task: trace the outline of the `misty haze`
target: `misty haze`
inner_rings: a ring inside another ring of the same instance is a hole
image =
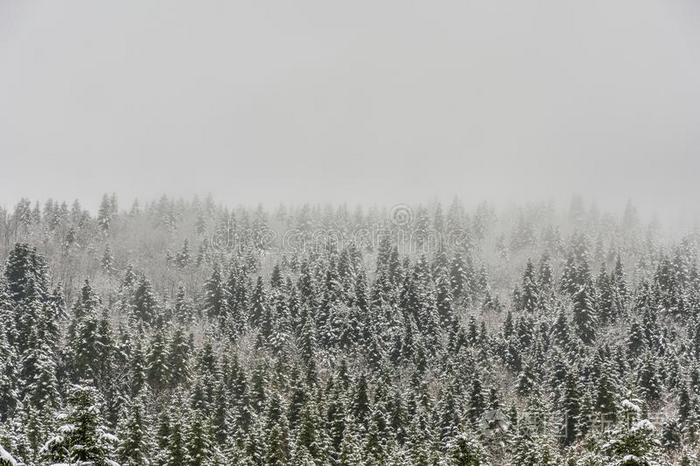
[[[544,1],[331,2],[318,0],[250,2],[0,0],[0,466],[222,466],[226,465],[619,466],[700,465],[700,183],[700,5],[692,0]]]

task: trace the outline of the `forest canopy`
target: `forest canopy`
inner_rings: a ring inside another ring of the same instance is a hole
[[[643,220],[630,203],[621,214],[603,212],[575,197],[566,210],[542,203],[497,209],[485,202],[469,209],[460,201],[386,207],[282,205],[274,209],[221,206],[212,199],[168,199],[121,208],[115,195],[105,195],[95,214],[78,203],[20,201],[12,210],[0,210],[0,465],[190,466],[209,465],[625,465],[698,464],[700,417],[700,276],[697,263],[698,231],[663,236],[659,223]]]

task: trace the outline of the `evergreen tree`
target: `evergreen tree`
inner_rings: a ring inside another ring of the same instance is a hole
[[[562,438],[564,445],[571,445],[577,438],[578,432],[578,423],[581,412],[580,403],[580,396],[578,382],[575,372],[571,371],[566,376],[565,384],[562,402],[563,413],[564,417],[563,434]]]
[[[531,260],[528,260],[522,281],[522,292],[521,296],[522,302],[521,307],[528,312],[535,312],[539,305],[539,296],[540,294],[536,280],[534,266]]]
[[[166,344],[166,338],[164,332],[163,326],[159,325],[156,329],[151,342],[146,358],[146,376],[149,386],[157,393],[170,383],[169,375],[170,371],[168,364],[168,357]]]
[[[179,285],[174,306],[174,315],[176,320],[183,325],[188,325],[192,323],[194,317],[194,313],[191,302],[188,299],[185,287],[181,284]]]
[[[584,285],[574,294],[573,301],[573,321],[578,337],[586,344],[590,344],[594,341],[597,324],[597,315],[594,307],[591,287],[588,285]]]
[[[152,289],[152,286],[149,280],[144,277],[140,281],[134,293],[134,308],[133,306],[134,317],[139,321],[149,324],[154,322],[158,313],[158,303]]]
[[[448,445],[448,456],[450,465],[459,466],[478,466],[487,464],[486,454],[483,448],[479,443],[475,436],[462,432]]]
[[[628,400],[623,400],[623,416],[625,422],[606,433],[607,440],[601,447],[604,460],[609,464],[632,465],[648,465],[659,464],[661,457],[660,442],[656,428],[647,419],[640,419],[641,408]]]
[[[660,401],[663,388],[661,381],[658,376],[654,361],[651,355],[648,352],[644,357],[643,361],[638,373],[638,383],[645,400],[649,404],[655,404]]]
[[[98,313],[101,301],[87,280],[86,280],[79,297],[73,309],[73,317],[68,332],[68,343],[71,357],[73,378],[74,382],[86,379],[96,380],[101,376],[100,363],[104,357],[104,349],[100,340]]]
[[[139,465],[150,466],[151,462],[153,449],[150,425],[150,420],[146,412],[145,405],[145,396],[140,393],[131,403],[125,416],[123,421],[119,426],[118,430],[120,441],[117,451],[119,461],[122,466],[135,466]]]
[[[169,371],[167,379],[174,388],[183,383],[187,383],[189,376],[189,365],[190,347],[186,338],[183,327],[176,327],[169,342],[169,347],[167,353],[167,368]]]
[[[73,385],[69,391],[68,400],[69,405],[65,417],[65,423],[57,431],[56,435],[50,438],[42,448],[42,454],[46,461],[65,463],[90,464],[97,466],[112,466],[116,464],[113,458],[117,458],[114,451],[117,438],[109,433],[104,425],[99,411],[100,401],[99,393],[92,387],[85,385]]]
[[[185,441],[187,450],[186,457],[186,466],[203,466],[209,464],[214,455],[210,429],[208,424],[199,412],[195,411],[191,414],[191,418],[188,423],[188,427]]]
[[[227,306],[227,300],[229,296],[229,293],[222,280],[221,273],[218,266],[215,266],[209,279],[205,284],[204,288],[205,292],[204,303],[204,309],[207,315],[210,319],[215,318],[222,317]]]

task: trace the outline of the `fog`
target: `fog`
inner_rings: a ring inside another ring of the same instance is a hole
[[[394,203],[460,197],[467,202],[486,199],[496,202],[550,200],[566,204],[573,193],[621,210],[628,199],[656,213],[697,211],[700,134],[700,8],[694,0],[520,1],[261,1],[37,1],[0,1],[0,204],[11,207],[19,198],[80,200],[94,208],[103,192],[115,192],[122,198],[152,199],[164,193],[179,196],[210,193],[219,201],[235,204],[302,202]]]

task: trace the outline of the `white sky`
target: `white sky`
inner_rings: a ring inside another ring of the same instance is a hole
[[[0,0],[0,204],[11,207],[19,198],[81,200],[94,207],[103,192],[117,192],[123,199],[212,193],[219,200],[233,204],[317,201],[387,203],[459,196],[467,200],[569,199],[573,192],[622,208],[628,198],[658,210],[695,209],[700,196],[700,5],[692,0],[409,1],[405,0],[186,1]]]

